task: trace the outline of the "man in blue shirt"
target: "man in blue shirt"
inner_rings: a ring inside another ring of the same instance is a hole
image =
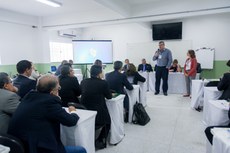
[[[159,44],[159,48],[155,53],[153,57],[153,61],[155,61],[156,59],[157,63],[156,74],[155,73],[156,78],[155,87],[155,95],[159,94],[160,90],[159,91],[160,86],[161,78],[163,79],[163,92],[165,96],[167,96],[168,84],[168,75],[169,69],[171,65],[172,61],[172,54],[170,50],[166,48],[165,49],[165,45],[164,41],[160,41]]]

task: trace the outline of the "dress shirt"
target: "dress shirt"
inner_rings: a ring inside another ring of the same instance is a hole
[[[166,68],[170,68],[172,61],[172,54],[170,50],[166,48],[165,48],[161,51],[162,50],[158,50],[159,54],[158,56],[154,55],[153,57],[153,61],[157,60],[157,66],[161,67],[166,66]]]

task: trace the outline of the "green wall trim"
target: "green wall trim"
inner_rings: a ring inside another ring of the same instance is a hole
[[[227,65],[226,66],[227,61],[214,61],[214,68],[211,70],[203,70],[201,74],[202,79],[203,78],[210,79],[217,79],[222,77],[223,73],[228,72],[230,69]],[[51,71],[51,66],[54,66],[59,67],[57,66],[61,64],[59,63],[36,63],[34,64],[36,68],[40,73],[44,74]],[[17,74],[16,67],[16,65],[0,65],[0,72],[5,72],[9,74],[10,76],[11,77],[16,74]],[[73,65],[73,68],[78,68],[82,70],[83,74],[85,74],[86,69],[86,65]],[[105,69],[104,70],[105,73],[113,70],[113,64],[107,64]],[[88,70],[90,69],[91,65],[87,65]],[[89,71],[88,72],[89,74]]]

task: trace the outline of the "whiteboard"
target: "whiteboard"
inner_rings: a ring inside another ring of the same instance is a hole
[[[214,54],[215,50],[211,48],[200,48],[202,49],[198,49],[195,51],[197,60],[201,65],[201,68],[204,69],[213,69]]]
[[[144,58],[146,59],[147,63],[150,63],[153,67],[156,63],[156,62],[152,60],[152,58],[155,52],[159,47],[158,45],[159,43],[158,41],[154,41],[152,42],[135,43],[131,43],[127,44],[127,58],[129,59],[130,63],[134,63],[134,65],[139,66],[137,65],[141,64],[141,60]],[[192,41],[190,40],[176,40],[172,41],[164,41],[165,43],[165,47],[171,50],[173,59],[177,59],[180,65],[183,67],[186,59],[187,57],[187,51],[190,49],[192,49]]]

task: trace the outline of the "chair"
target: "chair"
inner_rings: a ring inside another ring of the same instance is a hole
[[[16,138],[10,135],[2,134],[0,134],[0,144],[1,144],[10,148],[10,153],[24,153],[24,148],[21,142]]]

